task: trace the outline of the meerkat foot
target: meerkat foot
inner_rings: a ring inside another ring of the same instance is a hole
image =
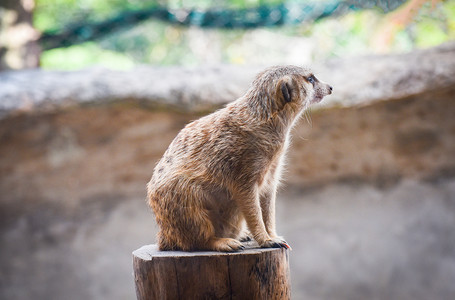
[[[212,250],[224,252],[228,252],[239,251],[245,249],[245,246],[239,241],[235,239],[229,238],[215,238],[211,243],[210,247]]]
[[[248,235],[243,235],[245,236],[241,236],[239,240],[241,242],[248,242],[252,241],[252,238]]]
[[[261,247],[266,248],[283,248],[292,250],[292,249],[288,243],[283,239],[279,237],[277,237],[265,241],[265,242],[261,244]]]
[[[242,237],[238,240],[241,242],[248,242],[252,241],[252,238],[249,236],[247,235]]]

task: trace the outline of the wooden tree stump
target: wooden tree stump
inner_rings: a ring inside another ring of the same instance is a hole
[[[171,251],[159,251],[157,245],[147,245],[133,252],[133,262],[137,299],[149,299],[281,299],[290,299],[290,287],[289,254],[288,250],[279,248],[248,248],[244,251],[231,253],[219,252],[193,252]]]

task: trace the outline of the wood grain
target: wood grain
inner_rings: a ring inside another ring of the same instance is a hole
[[[192,252],[170,251],[159,251],[156,245],[147,245],[133,252],[133,262],[137,299],[290,299],[289,250],[278,248],[248,248],[244,251],[232,253],[216,252]]]

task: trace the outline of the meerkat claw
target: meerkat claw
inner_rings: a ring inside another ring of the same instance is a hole
[[[292,249],[286,242],[282,242],[280,243],[274,243],[279,246],[276,247],[279,248],[277,247],[287,249],[293,250]]]
[[[286,242],[285,242],[281,244],[283,245],[283,247],[287,249],[292,250],[291,246]]]
[[[282,248],[292,250],[292,249],[288,243],[285,241],[280,239],[272,240],[274,239],[270,240],[269,240],[262,245],[262,247],[277,248]]]
[[[280,243],[274,242],[272,245],[273,248],[283,248],[283,247],[282,243]]]
[[[252,238],[251,237],[247,235],[248,236],[245,236],[241,238],[240,239],[241,242],[247,242],[252,241]]]

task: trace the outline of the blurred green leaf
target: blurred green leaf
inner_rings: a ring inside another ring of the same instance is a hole
[[[100,48],[96,43],[86,43],[82,45],[78,45],[66,48],[56,49],[50,50],[43,53],[41,59],[41,63],[43,67],[49,69],[70,70],[74,70],[94,65],[108,67],[106,68],[123,70],[128,69],[134,66],[134,61],[124,54]]]
[[[417,24],[416,44],[420,47],[427,47],[434,46],[438,45],[447,40],[448,36],[447,35],[438,24],[433,21],[429,20],[425,20]]]

